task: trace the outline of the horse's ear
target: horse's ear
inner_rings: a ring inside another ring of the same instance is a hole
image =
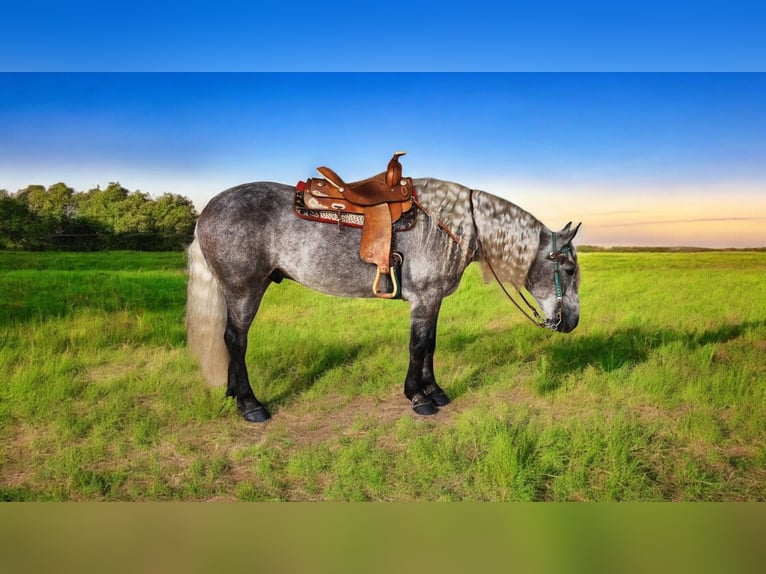
[[[572,222],[569,222],[558,234],[561,238],[566,243],[570,242],[574,238],[582,224],[581,222],[576,225],[574,229],[571,229]]]

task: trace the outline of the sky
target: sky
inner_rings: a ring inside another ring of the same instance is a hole
[[[0,24],[0,70],[12,71],[634,71],[763,71],[766,66],[766,5],[755,0],[438,0],[410,0],[398,3],[387,0],[325,0],[321,2],[302,0],[186,0],[182,3],[152,0],[121,2],[82,0],[4,0]]]
[[[201,209],[217,192],[242,182],[268,180],[290,183],[313,176],[318,165],[329,165],[350,181],[382,170],[392,152],[405,149],[404,172],[414,177],[438,177],[494,193],[527,209],[552,228],[582,220],[579,242],[600,245],[675,245],[713,247],[766,246],[766,9],[749,0],[645,1],[640,2],[492,0],[393,3],[327,0],[323,3],[281,0],[166,3],[11,0],[4,3],[0,39],[0,188],[13,192],[32,183],[47,185],[63,181],[80,192],[112,181],[155,196],[168,192],[186,195]]]
[[[409,176],[445,179],[497,194],[531,212],[554,230],[571,220],[584,222],[579,242],[600,245],[675,245],[713,247],[766,247],[766,74],[530,73],[4,73],[0,75],[0,188],[14,192],[30,184],[50,185],[61,180],[80,192],[112,181],[155,196],[168,192],[188,196],[201,209],[217,192],[242,182],[265,180],[292,183],[315,175],[317,165],[330,165],[347,180],[360,179],[383,169],[393,151],[405,150],[404,171]]]

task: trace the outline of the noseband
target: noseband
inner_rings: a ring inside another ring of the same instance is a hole
[[[557,317],[555,325],[542,325],[556,330],[561,322],[563,313],[563,293],[561,283],[559,264],[559,257],[563,254],[568,253],[572,250],[568,244],[558,249],[556,243],[557,235],[554,231],[552,235],[552,247],[553,251],[547,257],[553,261],[554,271],[554,283],[557,302]]]

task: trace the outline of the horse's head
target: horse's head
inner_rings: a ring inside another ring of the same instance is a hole
[[[572,229],[569,222],[560,232],[553,232],[543,227],[540,232],[540,240],[539,249],[527,275],[525,286],[540,306],[546,317],[545,326],[560,332],[570,333],[578,325],[580,312],[578,291],[580,274],[576,251],[572,241],[579,229],[580,223]]]

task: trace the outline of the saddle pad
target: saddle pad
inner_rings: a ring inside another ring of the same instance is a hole
[[[302,219],[351,227],[362,228],[364,224],[364,216],[359,214],[340,212],[340,221],[338,211],[313,209],[306,206],[304,199],[304,192],[300,184],[296,189],[294,204],[294,213]],[[417,215],[417,209],[410,209],[401,216],[393,225],[393,230],[396,232],[409,230],[414,226]]]

